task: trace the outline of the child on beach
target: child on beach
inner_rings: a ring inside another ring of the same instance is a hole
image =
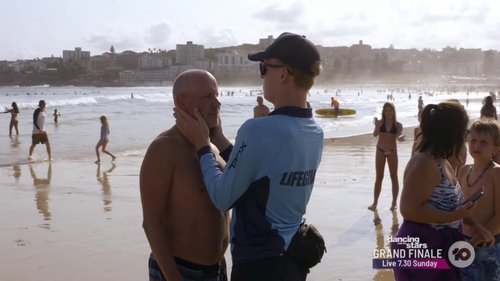
[[[473,123],[470,129],[469,138],[469,150],[470,154],[474,160],[473,164],[464,166],[460,171],[459,175],[460,183],[463,189],[464,197],[467,198],[480,188],[485,187],[484,195],[476,201],[476,206],[472,213],[472,218],[487,229],[495,238],[487,243],[483,243],[478,236],[475,226],[469,224],[464,222],[462,229],[464,235],[471,238],[470,242],[475,248],[475,258],[472,264],[462,270],[462,276],[464,281],[480,280],[500,280],[500,165],[494,162],[492,158],[500,149],[500,130],[497,122],[491,119],[482,119]]]
[[[100,139],[96,145],[95,149],[97,157],[97,161],[95,161],[96,165],[100,163],[100,160],[99,147],[102,147],[102,152],[107,154],[111,156],[113,161],[117,158],[112,154],[106,150],[106,146],[109,140],[108,139],[109,134],[110,132],[109,125],[106,115],[105,117],[104,115],[100,117],[101,125],[102,123],[101,130]]]

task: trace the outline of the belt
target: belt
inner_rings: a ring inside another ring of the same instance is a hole
[[[216,264],[207,266],[205,265],[194,264],[194,263],[181,259],[177,257],[173,257],[182,275],[187,277],[196,279],[203,278],[216,277],[220,274],[223,267],[224,260]]]

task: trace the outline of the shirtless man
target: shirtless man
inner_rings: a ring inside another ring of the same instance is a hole
[[[152,250],[149,262],[150,280],[172,281],[189,280],[205,280],[222,281],[226,280],[226,272],[224,256],[228,243],[228,214],[218,210],[210,200],[205,187],[195,147],[186,140],[177,127],[173,127],[160,134],[150,145],[143,161],[140,174],[140,187],[143,212],[143,227]],[[173,94],[175,106],[183,109],[192,114],[196,106],[211,129],[219,124],[220,103],[217,98],[218,94],[217,82],[211,74],[203,70],[189,70],[180,74],[173,83]],[[224,162],[219,157],[217,163],[222,167]]]
[[[269,108],[265,105],[263,104],[263,100],[262,96],[258,96],[256,100],[258,105],[254,107],[254,118],[260,117],[267,116],[270,112]]]
[[[340,105],[339,101],[334,97],[332,97],[331,100],[331,106],[334,110],[334,117],[337,117],[339,115],[340,109],[339,107]]]

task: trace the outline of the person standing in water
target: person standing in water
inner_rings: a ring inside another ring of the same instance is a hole
[[[9,136],[12,136],[12,130],[14,127],[16,131],[16,135],[19,135],[18,126],[18,118],[19,110],[16,102],[12,102],[12,108],[10,109],[6,108],[5,112],[3,113],[11,113],[11,118],[9,126]]]
[[[332,97],[331,100],[331,106],[334,110],[334,115],[336,118],[339,114],[340,110],[340,104],[338,100],[334,97]]]
[[[109,141],[108,137],[110,132],[109,125],[106,115],[105,117],[104,115],[100,117],[101,124],[101,131],[100,138],[97,144],[96,145],[95,149],[97,157],[97,161],[95,161],[96,165],[100,163],[100,159],[99,148],[102,147],[102,152],[112,157],[113,162],[116,158],[113,154],[106,150],[106,146]]]
[[[44,100],[39,100],[39,107],[34,111],[33,118],[33,124],[32,143],[29,150],[29,155],[28,159],[32,160],[32,154],[36,145],[39,143],[46,145],[47,153],[49,158],[47,159],[51,160],[51,149],[47,134],[44,128],[45,121],[46,115],[45,113],[46,103]]]
[[[53,117],[54,119],[54,123],[57,124],[58,124],[58,118],[60,115],[60,114],[57,109],[54,109]]]
[[[378,120],[375,116],[374,121],[375,127],[373,133],[374,136],[378,138],[376,149],[376,178],[374,188],[374,203],[367,208],[373,211],[377,208],[378,200],[380,195],[386,162],[388,163],[390,175],[392,183],[392,191],[393,199],[390,209],[395,210],[397,206],[397,199],[399,191],[398,172],[397,173],[398,165],[397,145],[396,141],[401,134],[403,128],[401,123],[397,122],[395,108],[393,104],[389,102],[386,102],[383,107],[381,120]]]

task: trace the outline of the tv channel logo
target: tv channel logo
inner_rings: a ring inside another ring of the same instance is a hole
[[[475,258],[475,251],[472,245],[465,241],[457,241],[451,245],[448,252],[448,256],[450,263],[454,266],[458,268],[463,268],[467,267],[471,265]]]

